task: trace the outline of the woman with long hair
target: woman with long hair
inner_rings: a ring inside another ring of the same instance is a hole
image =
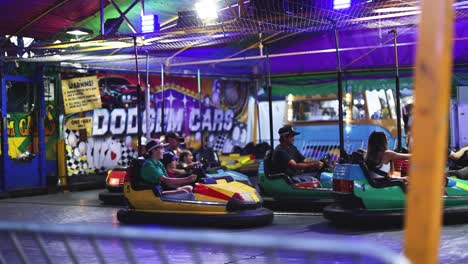
[[[368,147],[367,154],[365,160],[367,166],[371,173],[371,176],[377,178],[385,177],[389,177],[393,174],[391,162],[393,160],[400,160],[409,159],[411,155],[409,154],[398,153],[394,151],[388,149],[388,143],[387,138],[384,132],[373,131],[369,137],[368,142]]]

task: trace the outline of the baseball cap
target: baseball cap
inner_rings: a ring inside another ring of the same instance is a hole
[[[294,130],[294,128],[288,125],[286,126],[284,126],[279,129],[278,132],[280,136],[285,135],[290,135],[292,134],[293,136],[297,135],[301,134],[300,133]]]
[[[178,140],[182,142],[186,139],[185,138],[181,136],[176,132],[171,132],[173,131],[169,132],[168,132],[165,137],[166,141],[169,138],[173,138]]]
[[[178,156],[172,152],[165,152],[163,156],[162,161],[163,165],[166,166],[171,162],[178,159]]]

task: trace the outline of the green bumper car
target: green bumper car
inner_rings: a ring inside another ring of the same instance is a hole
[[[349,164],[338,164],[335,168],[333,179],[333,194],[335,202],[325,207],[323,213],[325,218],[336,224],[343,225],[364,225],[369,226],[376,225],[401,224],[404,217],[404,213],[406,200],[407,184],[402,180],[397,178],[372,178],[369,170],[363,160]],[[451,177],[447,177],[443,199],[444,209],[443,207],[444,221],[449,222],[464,222],[468,220],[468,181]]]
[[[328,156],[326,156],[320,160],[326,164],[322,170],[322,171],[317,172],[314,178],[302,178],[290,177],[284,173],[274,174],[270,173],[272,154],[269,150],[265,155],[264,161],[260,162],[258,173],[258,186],[265,202],[270,202],[285,203],[290,205],[293,203],[329,203],[333,202],[332,191],[332,180],[333,176],[331,163]]]

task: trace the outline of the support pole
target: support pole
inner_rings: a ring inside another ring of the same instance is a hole
[[[141,151],[142,146],[141,142],[142,132],[142,128],[141,107],[141,90],[140,77],[138,61],[138,49],[135,35],[133,38],[134,40],[134,50],[136,67],[137,87],[137,125],[138,127],[137,132],[138,152],[138,156],[142,156],[142,149]]]
[[[150,119],[150,92],[149,73],[149,54],[150,53],[146,52],[146,78],[145,97],[145,109],[146,127],[146,131],[145,136],[148,141],[151,137],[151,132],[150,128],[151,124]]]
[[[100,24],[101,22],[100,27],[101,35],[105,35],[106,34],[105,29],[105,25],[104,27],[105,23],[104,10],[104,0],[100,0]]]
[[[432,264],[439,263],[439,246],[442,217],[443,195],[445,179],[444,175],[447,149],[449,102],[452,72],[453,24],[452,5],[453,1],[438,1],[422,0],[415,72],[415,102],[413,110],[414,120],[412,128],[413,144],[410,168],[409,186],[406,205],[404,241],[404,250],[411,263],[420,264]]]
[[[272,104],[272,94],[271,77],[270,62],[268,46],[264,44],[265,49],[267,72],[267,85],[268,95],[269,111],[269,115],[270,135],[270,143],[271,149],[274,149],[273,130],[273,123]]]
[[[389,31],[389,33],[393,33],[394,46],[395,62],[395,80],[396,84],[395,88],[396,98],[396,111],[397,117],[396,115],[397,123],[397,134],[398,138],[397,147],[397,151],[400,152],[402,151],[402,140],[401,119],[401,115],[400,94],[400,88],[399,67],[398,57],[397,38],[397,33],[396,29],[394,29]]]
[[[342,77],[342,69],[341,64],[339,44],[338,33],[336,25],[336,21],[330,20],[333,24],[335,44],[337,61],[337,90],[338,100],[339,122],[339,131],[340,159],[340,163],[343,163],[347,161],[347,156],[346,152],[344,148],[344,136],[343,113],[343,100]]]
[[[46,145],[45,140],[44,121],[46,117],[45,93],[44,84],[44,65],[38,65],[37,73],[35,77],[35,83],[38,84],[38,91],[34,91],[38,96],[38,113],[37,115],[39,120],[37,130],[38,128],[38,151],[39,165],[38,163],[39,171],[39,180],[41,188],[46,186]]]

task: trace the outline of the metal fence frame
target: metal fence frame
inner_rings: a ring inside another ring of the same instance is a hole
[[[137,252],[143,242],[152,244],[154,257],[148,263],[173,263],[167,250],[168,245],[184,245],[188,250],[183,251],[188,258],[179,263],[186,263],[188,259],[196,263],[213,263],[212,259],[207,261],[201,250],[211,247],[217,247],[224,256],[219,255],[224,263],[230,263],[237,258],[238,252],[244,252],[251,250],[260,250],[261,254],[250,259],[248,263],[277,263],[281,254],[290,254],[288,259],[296,263],[328,263],[336,258],[345,260],[338,263],[398,263],[405,264],[409,263],[405,257],[386,248],[372,243],[351,239],[321,238],[281,238],[268,235],[253,235],[211,230],[181,230],[161,228],[157,230],[147,228],[127,227],[115,227],[92,225],[52,225],[48,224],[0,222],[0,250],[0,263],[83,263],[79,259],[80,254],[84,254],[84,248],[89,248],[87,263],[120,263],[112,258],[120,251],[124,258],[121,263],[142,263]],[[102,244],[106,241],[110,241],[114,247],[120,247],[121,251],[113,249],[111,259],[106,253]],[[59,261],[51,253],[59,248],[63,248],[63,255]],[[36,255],[30,255],[33,248]],[[7,243],[8,238],[12,244]],[[80,249],[75,248],[79,245]]]

